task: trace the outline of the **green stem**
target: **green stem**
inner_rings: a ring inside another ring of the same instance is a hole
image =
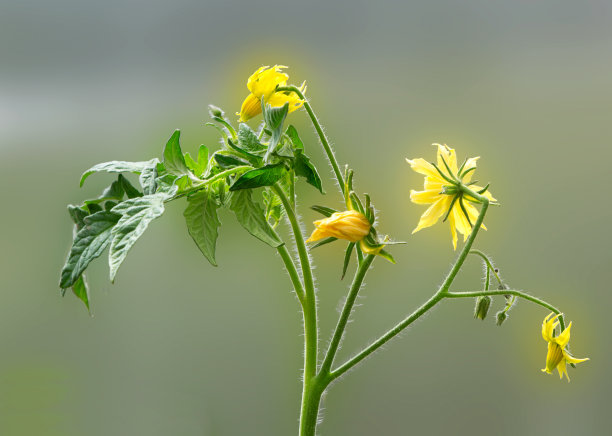
[[[562,330],[566,329],[563,315],[560,310],[545,301],[524,292],[516,290],[491,290],[489,291],[461,292],[447,292],[444,297],[447,298],[468,298],[484,296],[509,295],[515,296],[526,300],[541,306],[555,313],[560,315],[558,319]]]
[[[287,91],[296,93],[304,102],[304,106],[319,137],[322,145],[327,155],[329,161],[332,166],[337,182],[343,194],[344,194],[345,185],[344,180],[334,153],[324,132],[309,102],[299,88],[295,86],[286,86],[277,88],[277,92]]]
[[[289,275],[295,291],[302,306],[305,304],[304,289],[298,273],[292,258],[285,244],[284,244],[276,248],[282,260]]]
[[[487,266],[487,275],[489,274],[489,270],[492,271],[496,278],[500,286],[503,286],[503,283],[500,278],[498,274],[498,273],[493,265],[491,260],[486,254],[481,251],[476,249],[471,249],[473,250],[470,250],[469,254],[473,254],[478,256],[481,257]]]
[[[301,229],[295,211],[280,185],[276,184],[272,187],[281,200],[291,226],[295,241],[301,266],[304,286],[304,301],[303,308],[305,344],[302,402],[300,418],[300,435],[314,435],[319,405],[322,392],[318,392],[319,386],[316,379],[316,370],[318,355],[318,329],[314,283],[310,261]]]
[[[201,183],[190,188],[169,198],[164,202],[168,202],[185,196],[202,189],[214,182],[223,179],[228,176],[244,171],[252,170],[253,167],[245,165],[243,166],[237,166],[217,174],[210,178],[205,180]]]
[[[433,307],[446,296],[453,281],[460,270],[468,254],[482,224],[489,205],[489,200],[465,187],[461,187],[482,204],[479,216],[467,241],[451,270],[438,290],[431,298],[415,311],[402,321],[370,345],[336,369],[331,372],[330,377],[332,380],[338,378],[395,337],[403,330],[419,318]]]
[[[375,257],[374,255],[369,255],[360,263],[340,316],[327,352],[324,360],[321,366],[320,373],[327,375],[330,369],[342,338],[349,318],[352,312],[352,309],[366,274]]]

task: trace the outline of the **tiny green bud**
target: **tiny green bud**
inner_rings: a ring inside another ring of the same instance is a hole
[[[476,299],[476,302],[474,312],[474,317],[481,320],[485,320],[489,310],[492,300],[490,296],[481,296]]]
[[[224,117],[224,113],[220,108],[213,105],[209,105],[209,112],[210,116],[214,118],[215,117],[222,118]]]
[[[501,326],[503,322],[507,319],[507,315],[506,311],[501,311],[496,314],[496,324],[499,326]]]

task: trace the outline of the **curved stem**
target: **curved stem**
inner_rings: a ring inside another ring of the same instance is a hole
[[[286,243],[276,248],[282,260],[289,275],[295,291],[300,302],[303,306],[305,303],[304,289],[298,273],[292,258],[286,247]]]
[[[492,271],[496,278],[500,286],[503,286],[503,283],[500,278],[498,274],[498,273],[493,265],[491,260],[486,254],[481,251],[476,249],[471,249],[473,250],[470,250],[469,254],[473,254],[478,256],[481,257],[487,266],[487,276],[489,273],[489,271]]]
[[[338,184],[342,193],[344,194],[345,185],[344,180],[334,153],[324,132],[307,99],[298,87],[294,86],[285,86],[277,88],[277,92],[287,91],[296,93],[304,102],[304,106],[320,139],[320,141],[327,155],[329,161],[332,167]]]
[[[252,166],[245,165],[231,168],[227,170],[217,174],[211,178],[203,180],[202,183],[195,185],[188,189],[165,200],[167,202],[177,199],[190,194],[204,188],[210,184],[216,181],[223,179],[228,176],[238,173],[242,171],[246,171],[254,169]]]
[[[462,266],[481,227],[489,205],[489,201],[487,198],[475,193],[468,188],[461,186],[471,196],[483,204],[473,229],[466,243],[446,278],[438,290],[431,298],[415,311],[402,321],[363,350],[336,369],[331,372],[330,377],[332,380],[338,378],[388,342],[396,336],[403,330],[428,311],[444,298]]]
[[[368,255],[360,264],[355,276],[333,335],[327,352],[324,360],[321,366],[320,374],[327,374],[332,364],[342,338],[355,301],[367,272],[375,257],[374,255]]]

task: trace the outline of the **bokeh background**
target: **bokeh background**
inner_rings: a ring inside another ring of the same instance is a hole
[[[224,212],[216,269],[206,262],[188,236],[182,218],[183,203],[175,202],[138,242],[111,286],[104,259],[93,264],[89,271],[93,318],[73,295],[60,298],[57,282],[71,239],[71,225],[65,206],[97,194],[112,178],[95,174],[82,190],[77,187],[81,171],[96,163],[111,160],[143,160],[158,156],[174,128],[182,128],[183,149],[193,152],[200,143],[216,145],[217,132],[204,126],[209,102],[235,113],[246,94],[246,79],[259,65],[287,64],[294,83],[309,82],[308,94],[335,146],[339,160],[355,168],[357,188],[371,194],[380,213],[380,229],[410,243],[393,249],[398,266],[378,260],[369,276],[338,359],[344,359],[401,319],[434,291],[455,258],[446,224],[410,236],[423,208],[409,203],[409,189],[421,187],[422,178],[410,171],[404,157],[433,157],[432,142],[445,142],[457,149],[460,157],[481,155],[476,179],[488,183],[503,206],[491,210],[476,246],[494,256],[508,284],[536,294],[562,308],[574,323],[572,345],[576,355],[592,358],[571,372],[571,384],[541,373],[547,348],[539,333],[545,310],[521,301],[502,327],[472,319],[472,300],[446,302],[330,389],[325,401],[321,435],[491,435],[602,435],[611,429],[609,364],[610,360],[610,172],[612,132],[612,3],[605,1],[322,1],[155,1],[11,0],[0,3],[0,177],[2,192],[0,271],[0,435],[287,435],[297,433],[302,339],[298,305],[276,252],[251,237]],[[328,339],[349,280],[339,281],[343,248],[327,246],[314,251],[323,341]],[[339,205],[329,169],[304,111],[291,115],[325,180],[326,198],[308,186],[300,185],[301,213],[307,224],[317,216],[306,208],[313,203]],[[470,259],[454,290],[480,289],[482,270],[477,259]]]

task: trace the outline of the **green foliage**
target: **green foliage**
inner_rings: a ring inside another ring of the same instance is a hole
[[[163,162],[166,169],[169,173],[178,176],[188,175],[189,171],[179,143],[180,135],[180,131],[176,130],[172,135],[168,141],[163,152]]]
[[[95,165],[82,174],[80,182],[80,186],[82,187],[86,179],[92,174],[96,172],[107,172],[118,173],[129,172],[138,174],[158,159],[153,159],[149,161],[135,162],[113,161],[102,163]]]
[[[241,123],[237,134],[239,144],[242,149],[247,151],[252,154],[261,155],[266,151],[267,147],[261,143],[255,133],[247,124]]]
[[[277,247],[283,244],[282,242],[271,227],[266,219],[261,206],[252,200],[252,190],[239,190],[232,193],[230,201],[230,208],[234,213],[239,223],[251,234],[265,243],[273,247]]]
[[[273,107],[266,105],[262,102],[264,119],[267,127],[271,133],[270,139],[264,160],[267,161],[279,144],[282,134],[282,129],[284,121],[288,113],[288,103],[281,107]]]
[[[198,151],[197,160],[194,160],[189,153],[185,153],[185,161],[187,166],[196,177],[202,177],[207,169],[208,161],[208,148],[204,145],[200,145]]]
[[[90,313],[89,294],[88,287],[86,283],[84,275],[81,275],[76,282],[72,287],[73,294],[83,302],[87,308]]]
[[[306,182],[318,189],[324,195],[321,179],[316,169],[307,156],[303,154],[300,148],[295,151],[295,157],[294,170],[296,175],[304,177],[306,180]]]
[[[347,246],[345,253],[345,254],[342,273],[341,278],[341,280],[345,277],[350,261],[352,253],[355,247],[356,243],[352,242],[350,242]]]
[[[265,165],[264,167],[251,170],[244,173],[230,186],[230,191],[234,191],[244,189],[249,189],[273,185],[282,178],[286,171],[285,167],[283,163]]]
[[[251,164],[243,159],[224,151],[219,151],[212,155],[217,164],[221,169],[229,169],[238,166],[243,166]]]
[[[325,217],[329,217],[334,213],[338,212],[337,210],[327,207],[319,205],[314,205],[310,207],[312,208],[311,209],[325,216]]]
[[[73,244],[64,267],[61,273],[60,286],[62,289],[66,289],[74,285],[85,270],[91,261],[100,256],[101,254],[111,241],[111,233],[113,226],[120,220],[120,215],[112,212],[100,211],[83,218],[84,225],[75,236]]]
[[[189,233],[202,253],[213,266],[217,266],[215,257],[216,243],[218,236],[218,229],[221,224],[217,215],[217,210],[218,206],[213,193],[208,190],[202,190],[188,197],[188,205],[184,213]]]
[[[164,201],[167,197],[163,194],[152,194],[145,196],[127,200],[121,203],[112,209],[112,213],[117,214],[121,216],[118,222],[111,230],[112,241],[110,247],[109,257],[110,277],[113,283],[119,267],[125,259],[129,251],[135,243],[145,231],[152,220],[162,215],[164,211]]]

